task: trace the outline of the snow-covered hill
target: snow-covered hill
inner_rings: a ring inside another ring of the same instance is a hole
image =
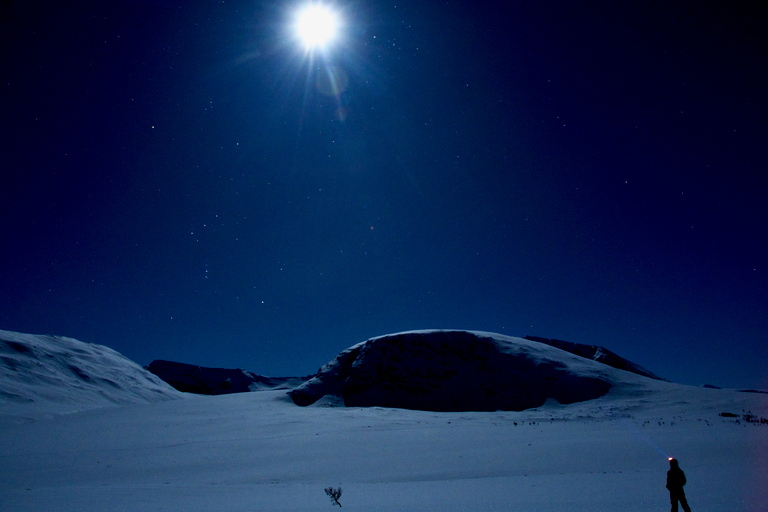
[[[650,378],[577,355],[548,343],[484,332],[426,330],[401,333],[373,338],[348,348],[319,370],[318,375],[288,393],[297,405],[309,405],[326,395],[340,397],[347,406],[380,406],[435,411],[472,411],[521,410],[541,406],[548,398],[564,404],[594,399],[604,395],[613,387],[627,388],[648,385]]]
[[[24,418],[36,418],[42,415],[69,413],[114,404],[145,403],[179,398],[183,395],[157,377],[112,349],[101,345],[86,343],[70,338],[55,336],[33,335],[0,330],[0,416]]]

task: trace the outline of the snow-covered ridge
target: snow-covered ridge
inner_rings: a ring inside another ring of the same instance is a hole
[[[602,346],[580,344],[556,339],[552,339],[527,335],[524,339],[544,343],[561,349],[582,357],[603,363],[616,368],[659,380],[667,380],[653,373],[639,365],[624,358]]]
[[[288,393],[297,405],[309,405],[326,395],[340,397],[346,406],[378,406],[437,411],[469,411],[522,410],[540,406],[550,399],[566,404],[603,397],[613,386],[632,387],[650,379],[644,376],[624,371],[541,342],[486,332],[429,330],[406,332],[374,338],[348,348],[320,369],[316,376]]]
[[[34,417],[40,414],[62,414],[115,404],[154,402],[184,396],[157,377],[117,352],[105,346],[81,342],[75,339],[57,336],[35,335],[0,330],[0,415],[10,414]]]

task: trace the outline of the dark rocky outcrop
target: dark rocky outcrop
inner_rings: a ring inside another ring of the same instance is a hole
[[[550,397],[563,404],[598,398],[608,392],[611,384],[597,373],[579,372],[576,366],[564,361],[569,359],[579,361],[573,355],[549,348],[541,350],[535,344],[516,338],[520,343],[464,331],[418,331],[375,338],[347,349],[322,368],[315,377],[288,393],[297,405],[310,405],[326,394],[342,397],[346,406],[364,407],[376,406],[435,411],[467,411],[522,410],[540,406]]]
[[[290,377],[284,378],[275,378],[263,376],[239,369],[210,368],[175,362],[160,360],[154,360],[146,369],[180,391],[199,394],[216,395],[254,391],[265,389],[290,389],[302,383],[306,379]]]

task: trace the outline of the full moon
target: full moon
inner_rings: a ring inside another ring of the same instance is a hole
[[[336,37],[339,24],[338,16],[329,8],[320,4],[310,4],[303,8],[299,11],[296,19],[296,32],[300,40],[308,50],[325,47]]]

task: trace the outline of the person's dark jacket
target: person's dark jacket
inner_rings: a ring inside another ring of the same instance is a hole
[[[668,471],[667,475],[667,479],[666,488],[671,491],[681,490],[686,483],[685,473],[678,467],[673,467]]]

